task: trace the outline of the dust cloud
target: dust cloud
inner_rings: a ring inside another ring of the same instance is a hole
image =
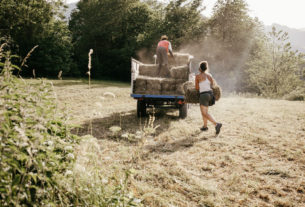
[[[241,87],[243,80],[243,73],[245,66],[246,61],[248,60],[249,54],[252,45],[250,41],[243,51],[232,51],[224,48],[222,44],[218,41],[212,38],[206,38],[202,41],[198,42],[193,42],[185,44],[180,47],[179,52],[184,53],[188,53],[194,56],[191,66],[191,72],[198,73],[199,63],[204,60],[208,62],[209,66],[209,71],[213,76],[221,87],[228,92],[237,91],[241,91]]]
[[[234,51],[224,48],[223,44],[217,40],[211,37],[208,38],[204,38],[204,40],[195,42],[189,42],[182,45],[177,49],[173,46],[173,53],[188,53],[194,57],[190,65],[192,74],[198,74],[199,63],[204,60],[208,61],[209,67],[209,71],[216,80],[225,92],[242,91],[243,76],[244,72],[245,64],[248,59],[250,50],[252,45],[250,40],[243,51]],[[155,63],[155,57],[154,59],[155,51],[153,50],[142,49],[137,52],[137,56],[140,61],[147,64],[151,64]]]

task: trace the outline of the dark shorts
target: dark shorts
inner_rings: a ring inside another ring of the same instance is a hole
[[[209,104],[212,98],[212,92],[202,92],[201,94],[200,92],[200,97],[199,99],[200,105],[209,106]]]

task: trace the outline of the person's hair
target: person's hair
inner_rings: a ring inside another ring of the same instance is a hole
[[[161,38],[161,40],[168,40],[168,37],[166,35],[162,35]]]
[[[201,61],[199,65],[200,66],[199,68],[202,72],[206,72],[204,71],[208,70],[208,62],[206,61]]]

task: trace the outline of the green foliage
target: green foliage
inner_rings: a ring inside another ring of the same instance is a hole
[[[77,4],[78,9],[72,13],[71,19],[69,26],[73,36],[75,58],[76,62],[79,67],[80,74],[86,74],[87,56],[89,49],[93,48],[94,52],[92,58],[92,77],[95,78],[107,77],[111,76],[120,79],[129,79],[129,73],[130,57],[134,56],[138,46],[137,42],[145,29],[150,17],[150,11],[146,4],[142,3],[138,0],[127,1],[113,0],[104,0],[100,1],[82,1]]]
[[[52,90],[52,85],[42,80],[39,85],[33,85],[27,84],[24,80],[15,78],[12,74],[13,69],[18,67],[11,64],[11,57],[9,53],[3,54],[2,52],[1,58],[5,60],[1,67],[2,69],[0,80],[0,137],[1,141],[0,150],[1,154],[0,163],[0,206],[65,206],[69,203],[69,199],[58,185],[58,177],[64,177],[66,172],[72,168],[74,160],[74,146],[76,142],[75,136],[70,133],[69,128],[65,122],[66,118],[65,114],[59,114],[54,103],[54,94]]]
[[[177,49],[182,44],[195,39],[202,35],[203,27],[202,19],[200,13],[201,0],[192,1],[188,4],[186,0],[182,1],[172,1],[167,5],[160,4],[150,1],[133,0],[129,1],[109,0],[103,0],[99,1],[82,1],[77,4],[77,9],[72,14],[69,26],[73,36],[75,59],[76,63],[79,67],[80,74],[85,74],[87,62],[87,54],[90,48],[94,49],[92,78],[110,77],[123,80],[129,80],[130,76],[130,58],[136,56],[136,52],[145,48],[148,52],[150,57],[154,54],[157,43],[163,34],[167,34],[173,42],[173,46]]]
[[[244,0],[218,0],[215,5],[213,11],[213,15],[209,20],[210,33],[207,37],[208,46],[206,50],[209,52],[209,57],[207,57],[213,67],[213,71],[225,90],[236,90],[241,84],[241,78],[239,78],[243,70],[243,66],[254,43],[254,39],[261,33],[260,28],[260,24],[257,20],[250,17],[248,13],[248,6]]]
[[[28,64],[28,69],[22,70],[22,75],[31,76],[32,74],[32,70],[35,69],[38,77],[55,77],[61,69],[65,74],[70,70],[71,56],[71,50],[72,48],[69,31],[65,22],[61,19],[62,15],[61,13],[64,2],[63,0],[52,0],[54,1],[38,0],[29,1],[27,0],[2,0],[0,6],[0,37],[5,37],[11,40],[10,44],[12,52],[13,52],[21,57],[25,57],[28,51],[36,45],[40,47],[34,52],[32,57]]]
[[[12,73],[20,68],[11,63],[12,58],[19,58],[10,54],[10,52],[2,52],[4,45],[0,46],[0,155],[0,206],[82,206],[141,206],[141,200],[136,199],[128,192],[127,183],[129,174],[127,170],[125,176],[118,173],[115,177],[108,173],[107,177],[111,178],[111,182],[103,182],[104,177],[101,165],[93,165],[91,161],[99,162],[101,156],[100,150],[93,151],[92,147],[99,149],[97,141],[93,143],[94,138],[85,137],[81,138],[71,134],[67,119],[68,115],[59,110],[55,103],[56,95],[52,88],[52,84],[44,80],[37,84],[31,84],[24,80],[16,78]],[[82,148],[86,143],[90,150],[90,157],[82,154],[77,158],[75,148]],[[87,169],[83,170],[82,164],[86,165]],[[82,160],[90,161],[85,164]]]
[[[171,2],[166,6],[165,11],[165,17],[162,23],[163,31],[161,31],[171,37],[174,46],[179,47],[180,45],[188,43],[195,40],[199,40],[204,34],[202,33],[206,31],[206,26],[204,21],[200,13],[204,9],[200,6],[202,5],[202,0],[197,0],[188,2],[185,0],[176,0]]]
[[[256,51],[256,53],[253,53],[248,62],[247,67],[247,72],[249,76],[248,85],[252,87],[257,92],[265,96],[272,97],[282,97],[291,93],[298,87],[304,87],[304,81],[301,80],[301,65],[304,64],[304,55],[296,51],[292,51],[291,47],[289,42],[287,42],[288,38],[288,34],[281,31],[277,31],[274,26],[271,33],[270,31],[269,35],[269,39],[261,42],[261,49]]]

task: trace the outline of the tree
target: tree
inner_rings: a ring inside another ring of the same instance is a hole
[[[0,36],[11,39],[11,48],[13,53],[17,54],[23,59],[27,54],[35,45],[40,45],[34,52],[32,58],[29,59],[28,63],[29,69],[24,68],[22,74],[28,76],[32,74],[32,69],[36,69],[36,70],[40,76],[56,76],[60,70],[67,73],[69,70],[71,43],[69,37],[69,32],[66,24],[61,18],[63,17],[61,13],[64,2],[63,0],[54,0],[50,1],[44,0],[2,0],[0,6]]]
[[[188,42],[197,41],[201,39],[205,30],[205,23],[201,14],[204,8],[202,6],[202,0],[186,1],[188,0],[177,0],[169,2],[165,9],[165,17],[163,21],[163,32],[169,36],[173,39],[173,44],[177,47]]]
[[[88,0],[86,1],[80,1],[77,5],[77,9],[73,12],[69,23],[69,27],[72,32],[72,36],[74,44],[74,59],[76,62],[81,74],[85,74],[87,61],[87,54],[91,47],[94,51],[92,62],[93,66],[92,75],[95,78],[110,77],[123,80],[128,80],[130,71],[130,58],[135,55],[135,51],[138,49],[141,38],[145,33],[147,24],[149,22],[151,12],[147,5],[138,0],[121,1],[119,0],[104,0],[98,1]]]
[[[282,97],[285,95],[290,93],[298,87],[303,87],[301,86],[305,84],[301,82],[301,64],[304,63],[304,55],[296,51],[292,51],[290,43],[288,41],[288,33],[281,31],[277,31],[275,27],[273,27],[266,40],[261,43],[267,46],[260,50],[253,53],[247,64],[247,72],[249,76],[248,85],[254,89],[260,94],[271,97]]]
[[[225,89],[230,90],[236,90],[238,85],[240,85],[240,80],[239,75],[242,71],[242,67],[247,59],[250,50],[253,45],[253,41],[258,33],[260,32],[258,28],[260,27],[258,20],[250,17],[248,13],[248,7],[244,0],[218,0],[213,9],[213,14],[209,22],[209,33],[206,40],[208,47],[205,51],[209,51],[209,56],[207,57],[213,68],[213,71],[218,79],[222,80],[222,83]]]

